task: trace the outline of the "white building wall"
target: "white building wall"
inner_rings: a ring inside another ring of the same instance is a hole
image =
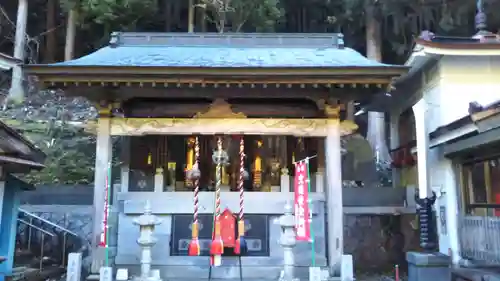
[[[440,61],[438,66],[426,73],[422,89],[423,96],[427,104],[427,126],[429,133],[435,130],[439,127],[444,126],[468,115],[469,103],[474,101],[484,105],[500,100],[500,57],[444,56]],[[438,148],[430,150],[428,162],[431,189],[437,194],[438,198],[435,205],[437,230],[439,235],[439,251],[444,254],[448,254],[452,251],[458,251],[458,236],[456,232],[456,226],[458,211],[458,192],[459,188],[452,161],[443,157]],[[453,254],[456,263],[459,256]]]
[[[468,115],[469,102],[475,101],[483,105],[492,103],[500,99],[500,57],[480,56],[446,56],[441,59],[440,63],[441,91],[437,100],[440,105],[440,112],[439,124],[445,125]]]
[[[439,251],[444,254],[448,254],[452,248],[453,240],[456,236],[451,232],[456,230],[449,227],[451,220],[456,220],[456,208],[448,205],[450,199],[454,202],[456,197],[455,195],[458,187],[453,168],[452,162],[448,159],[442,157],[438,147],[430,150],[429,164],[431,168],[430,171],[430,182],[431,188],[436,194],[437,198],[435,208],[437,230],[439,241]],[[450,218],[446,211],[449,208],[455,214],[455,218]]]
[[[431,70],[426,72],[426,77],[421,91],[428,104],[428,126],[430,133],[439,127],[453,122],[468,115],[469,102],[475,101],[483,105],[492,103],[500,99],[500,61],[498,57],[445,56],[439,62],[438,66]]]

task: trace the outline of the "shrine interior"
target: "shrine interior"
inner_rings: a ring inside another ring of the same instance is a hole
[[[194,162],[194,149],[195,137],[179,135],[146,135],[148,136],[130,136],[130,154],[129,191],[153,191],[153,185],[148,183],[147,179],[153,177],[158,169],[162,169],[164,178],[164,186],[163,191],[188,191],[192,192],[193,182],[186,178],[186,172],[192,169]],[[290,175],[293,175],[294,162],[308,157],[315,156],[310,161],[310,172],[315,173],[317,169],[317,149],[324,141],[319,138],[305,138],[289,136],[267,136],[243,135],[245,156],[244,167],[248,173],[248,177],[244,185],[246,191],[280,191],[280,174],[286,169]],[[229,191],[237,191],[240,163],[239,148],[241,135],[222,135],[224,149],[229,155],[229,164],[222,169],[222,179],[223,189]],[[213,191],[215,184],[215,172],[216,166],[212,160],[212,154],[216,147],[217,136],[208,136],[198,136],[200,147],[199,168],[201,172],[200,187],[201,191]]]
[[[127,153],[130,157],[129,169],[129,191],[150,192],[154,190],[153,178],[155,174],[163,175],[164,191],[181,191],[192,192],[193,182],[187,179],[186,172],[192,169],[195,159],[195,137],[198,137],[200,148],[199,162],[201,174],[200,183],[200,191],[213,191],[215,186],[215,165],[212,160],[212,154],[215,149],[218,136],[200,135],[145,135],[143,136],[127,136],[130,140]],[[325,145],[323,138],[268,135],[223,135],[222,140],[223,148],[229,155],[229,164],[222,170],[222,189],[228,191],[236,191],[240,166],[239,148],[241,136],[244,141],[244,169],[249,173],[244,185],[245,191],[280,192],[280,177],[282,173],[294,174],[294,162],[309,157],[313,157],[310,161],[310,174],[317,171],[318,163],[324,156],[320,147]],[[233,112],[244,114],[247,118],[324,118],[323,111],[318,108],[321,104],[310,99],[250,99],[224,99],[230,105]],[[206,111],[212,102],[210,99],[188,98],[174,100],[154,98],[133,98],[123,103],[121,109],[123,116],[131,118],[190,118]],[[341,110],[342,118],[345,114],[345,110]],[[314,183],[311,192],[315,191]],[[322,155],[318,157],[318,150]]]

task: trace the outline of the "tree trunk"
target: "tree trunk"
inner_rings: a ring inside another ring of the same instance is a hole
[[[380,62],[382,61],[382,48],[381,27],[381,23],[377,18],[375,12],[376,7],[369,5],[365,8],[366,26],[366,35],[367,53],[367,57],[372,60]]]
[[[301,10],[301,18],[302,22],[301,24],[302,28],[302,32],[308,32],[308,30],[307,23],[308,25],[307,16],[307,11],[305,7],[304,6]]]
[[[390,157],[386,142],[385,118],[384,113],[376,112],[368,112],[368,124],[367,139],[373,149],[377,163],[383,163],[388,164],[390,160]],[[366,33],[367,57],[372,60],[378,61],[382,61],[382,48],[381,27],[381,23],[376,16],[375,11],[376,7],[372,5],[368,4],[365,9]]]
[[[57,41],[55,28],[56,24],[55,25],[56,5],[56,0],[47,0],[47,6],[46,4],[47,9],[46,20],[46,39],[44,59],[45,62],[50,63],[55,61],[55,53],[57,49]]]
[[[195,29],[199,32],[206,32],[206,11],[204,8],[198,7],[195,9],[196,13],[196,20],[197,24],[195,25],[199,26]],[[197,2],[200,3],[200,1]]]
[[[172,6],[173,4],[173,13],[172,17],[173,17],[174,28],[177,29],[174,31],[178,31],[178,28],[183,28],[183,24],[181,21],[181,10],[180,1],[173,1]],[[182,29],[183,31],[185,30],[183,29]],[[171,31],[173,31],[172,29]]]
[[[25,48],[26,46],[26,35],[28,16],[28,0],[19,0],[16,21],[15,40],[14,53],[14,57],[24,62],[26,58]],[[25,93],[23,83],[24,77],[20,66],[14,66],[12,72],[12,76],[11,87],[9,93],[8,99],[15,102],[19,102],[23,100],[25,96]]]
[[[171,32],[172,12],[172,5],[170,1],[171,0],[164,0],[164,8],[165,26],[165,31],[167,32]]]
[[[75,42],[76,36],[76,27],[78,15],[78,5],[75,5],[69,12],[67,21],[66,38],[65,47],[64,60],[67,61],[73,59],[74,55]]]
[[[188,0],[188,31],[189,33],[193,33],[194,31],[194,1],[192,0]]]

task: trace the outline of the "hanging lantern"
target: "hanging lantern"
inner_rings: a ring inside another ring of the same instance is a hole
[[[416,152],[415,153],[411,153],[412,157],[414,162],[413,165],[417,165],[418,161],[418,156]]]
[[[392,162],[391,164],[393,168],[395,168],[399,169],[403,167],[403,154],[405,152],[401,149],[396,149],[391,153],[392,155]]]
[[[405,151],[404,164],[407,166],[414,166],[416,162],[411,152],[411,146],[407,146],[406,148],[405,146],[404,153]]]

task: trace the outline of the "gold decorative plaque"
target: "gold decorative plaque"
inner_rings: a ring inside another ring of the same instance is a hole
[[[224,100],[222,99],[217,99],[209,106],[209,110],[204,113],[199,112],[192,118],[205,118],[209,119],[216,118],[245,118],[248,117],[244,114],[240,112],[239,113],[235,113],[232,109],[231,105]]]

